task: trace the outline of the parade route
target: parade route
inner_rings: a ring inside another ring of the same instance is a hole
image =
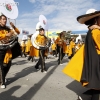
[[[77,82],[63,73],[62,71],[65,66],[68,62],[68,61],[67,57],[64,57],[63,61],[63,65],[57,65],[57,58],[52,56],[49,56],[49,59],[46,59],[46,61],[47,73],[41,73],[41,70],[37,71],[34,67],[34,65],[37,63],[34,61],[32,62],[27,60],[27,57],[18,57],[18,58],[13,60],[11,68],[7,76],[7,85],[6,89],[0,89],[0,100],[77,100],[77,94],[82,92],[83,90],[84,92],[84,88],[81,87],[80,83]],[[38,60],[36,57],[36,61]]]

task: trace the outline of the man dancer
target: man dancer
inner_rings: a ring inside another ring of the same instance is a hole
[[[63,53],[63,49],[64,39],[64,34],[65,33],[61,32],[55,42],[57,46],[57,53],[59,54],[58,57],[59,55],[58,61],[58,65],[61,64],[62,66],[61,62],[63,58],[65,55],[65,53]]]
[[[6,88],[5,83],[5,78],[11,66],[11,59],[13,59],[19,56],[20,51],[20,47],[18,43],[17,48],[11,47],[13,48],[7,48],[6,42],[3,46],[3,39],[5,42],[6,39],[12,36],[13,33],[14,35],[14,31],[10,29],[10,28],[6,26],[7,21],[7,17],[5,15],[1,15],[0,18],[0,82],[1,88]],[[12,24],[14,23],[10,23],[12,27],[13,26],[15,27],[13,28],[17,28]],[[16,50],[16,55],[15,53],[14,55],[15,51],[12,50]],[[17,51],[18,49],[18,53]],[[6,68],[5,66],[6,64]]]
[[[40,48],[39,53],[39,59],[36,65],[35,66],[36,69],[39,70],[39,65],[41,65],[41,72],[47,73],[46,72],[45,61],[44,56],[45,58],[45,48],[44,50],[41,46]],[[36,38],[37,43],[40,45],[44,45],[44,47],[47,40],[46,36],[44,35],[45,31],[43,28],[40,28],[39,30],[39,34]]]

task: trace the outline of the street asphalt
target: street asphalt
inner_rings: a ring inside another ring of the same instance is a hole
[[[34,67],[38,59],[39,58],[35,58],[35,61],[28,61],[27,58],[23,57],[19,57],[15,59],[12,61],[12,65],[7,75],[6,89],[0,89],[0,100],[77,100],[78,95],[84,91],[87,90],[81,86],[81,84],[71,78],[63,73],[62,71],[65,66],[67,65],[68,61],[67,56],[64,57],[63,61],[63,65],[58,65],[57,62],[57,58],[50,55],[49,54],[49,59],[46,59],[46,61],[47,73],[42,73],[41,70],[37,71]]]

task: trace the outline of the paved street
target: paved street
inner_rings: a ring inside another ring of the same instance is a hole
[[[7,85],[6,89],[0,89],[0,100],[77,100],[77,94],[78,94],[84,91],[85,89],[81,87],[81,86],[78,82],[74,81],[74,80],[63,73],[62,72],[63,69],[68,62],[68,60],[66,56],[63,60],[63,65],[57,65],[57,58],[50,56],[49,55],[49,59],[46,59],[47,73],[41,73],[41,71],[36,71],[36,68],[35,70],[34,65],[37,63],[35,62],[27,61],[27,58],[23,57],[20,57],[14,60],[13,61],[12,66],[7,76]],[[36,62],[38,59],[39,58],[36,58]]]

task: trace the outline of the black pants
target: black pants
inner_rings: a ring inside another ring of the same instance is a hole
[[[72,48],[72,54],[67,58],[71,59],[74,55],[75,54],[75,50],[76,49]]]
[[[35,59],[33,56],[29,56],[28,58],[29,62],[31,59],[32,62],[36,60]]]
[[[6,75],[5,70],[3,64],[4,59],[6,52],[6,50],[0,50],[0,84],[3,84],[4,86],[5,82],[5,77]]]
[[[55,50],[53,50],[53,57],[55,54],[57,58],[57,51]]]
[[[6,50],[0,50],[0,84],[5,85],[5,78],[11,66],[11,61],[9,61],[9,63],[5,65],[4,63],[3,63],[6,52]]]
[[[21,55],[23,56],[23,54],[26,58],[27,56],[25,52],[26,48],[27,47],[24,47],[24,49]]]
[[[45,62],[45,57],[44,59],[45,55],[45,50],[39,50],[39,56],[40,56],[38,61],[35,67],[37,69],[39,69],[39,65],[41,65],[41,72],[46,71]]]
[[[58,52],[59,56],[58,60],[58,64],[61,64],[61,62],[63,58],[65,55],[65,53],[63,53],[63,47],[62,49],[59,45],[58,47]]]

